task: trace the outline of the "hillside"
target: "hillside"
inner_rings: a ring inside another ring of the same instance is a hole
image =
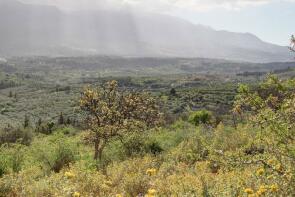
[[[291,62],[281,63],[267,63],[263,64],[234,62],[223,60],[191,58],[130,58],[99,56],[91,56],[89,57],[70,57],[50,58],[46,57],[8,58],[7,61],[0,62],[0,129],[10,124],[15,125],[19,125],[23,122],[23,117],[27,114],[34,119],[33,124],[40,118],[44,120],[56,120],[60,112],[62,112],[73,119],[80,119],[75,110],[78,98],[82,89],[89,84],[100,84],[109,79],[117,79],[121,85],[127,89],[132,89],[147,90],[152,92],[157,95],[169,96],[169,92],[171,88],[175,88],[178,93],[178,97],[171,97],[166,104],[168,111],[172,112],[173,116],[190,108],[195,109],[200,109],[205,108],[218,113],[225,113],[230,109],[236,93],[236,89],[239,83],[257,83],[257,80],[261,80],[267,73],[273,72],[279,75],[283,78],[295,77],[295,63]]]
[[[192,57],[217,58],[258,62],[286,61],[291,59],[289,52],[287,48],[264,42],[254,35],[247,33],[236,33],[224,31],[219,31],[200,25],[196,25],[181,19],[175,17],[149,13],[139,13],[135,11],[117,10],[107,10],[64,12],[52,6],[23,4],[14,0],[1,0],[0,3],[0,56],[29,56],[33,55],[56,56],[106,55],[130,56],[145,57]]]
[[[95,81],[79,81],[76,77],[80,74],[86,77],[85,73],[67,73],[62,70],[42,70],[26,66],[22,69],[31,69],[31,74],[18,72],[13,65],[5,65],[5,72],[0,73],[1,86],[0,95],[0,197],[29,197],[33,196],[74,197],[94,196],[109,197],[126,197],[143,196],[148,197],[179,196],[258,197],[294,196],[294,135],[295,131],[294,116],[294,93],[295,81],[291,79],[284,80],[285,74],[294,74],[294,70],[286,71],[281,79],[270,75],[258,84],[256,77],[247,76],[243,77],[218,75],[174,75],[151,77],[122,77],[100,78]],[[107,139],[101,149],[100,157],[96,157],[97,140]],[[117,84],[115,80],[103,85],[109,79],[117,79],[119,86],[110,86],[107,84]],[[148,126],[151,115],[156,125]],[[146,107],[145,103],[154,103],[157,107]],[[122,114],[127,109],[131,109],[127,115]],[[120,104],[123,100],[126,105],[118,105],[117,100]],[[93,108],[95,113],[86,113]],[[117,99],[110,99],[118,93]],[[98,117],[99,122],[92,123]]]

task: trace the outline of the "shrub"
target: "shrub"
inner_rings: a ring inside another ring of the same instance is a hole
[[[18,142],[25,145],[29,145],[31,142],[33,138],[33,134],[30,128],[23,129],[21,128],[16,129],[10,126],[9,126],[0,131],[0,146],[1,144],[10,143],[14,143]]]
[[[264,180],[264,184],[270,185],[275,184],[279,187],[284,187],[279,196],[288,196],[293,193],[287,188],[294,188],[294,174],[295,170],[294,166],[295,158],[295,142],[294,138],[295,132],[294,116],[295,112],[295,96],[294,91],[295,83],[295,79],[285,80],[281,80],[277,77],[273,75],[269,75],[264,82],[260,84],[258,88],[252,89],[246,86],[241,86],[235,104],[235,108],[238,113],[247,115],[248,120],[258,131],[251,145],[249,147],[245,147],[244,154],[245,154],[244,163],[255,165],[263,165],[263,167],[267,169],[269,177],[275,177],[274,181],[271,184],[265,182],[271,182]],[[259,182],[256,177],[255,182]],[[250,163],[249,161],[249,157],[251,157]]]
[[[74,163],[76,159],[77,153],[77,151],[74,145],[70,140],[66,140],[60,135],[57,136],[58,139],[51,142],[43,142],[43,144],[39,144],[42,142],[35,144],[35,152],[34,152],[36,156],[38,161],[42,164],[42,168],[47,171],[49,170],[50,171],[59,172],[65,167],[69,167],[71,163]]]
[[[7,173],[11,171],[15,172],[19,172],[21,170],[24,160],[24,151],[22,151],[26,148],[22,145],[18,144],[13,144],[15,145],[6,146],[8,145],[2,145],[0,148],[0,177]]]
[[[10,157],[10,164],[13,171],[14,172],[19,173],[17,172],[21,171],[24,160],[24,154],[25,154],[23,150],[21,149],[24,148],[20,145],[17,145],[13,147],[11,152],[9,153]]]
[[[237,129],[231,128],[233,127],[226,126],[225,127],[223,123],[220,123],[214,131],[212,138],[212,143],[211,147],[217,150],[225,152],[223,151],[235,151],[246,146],[249,142],[255,135],[255,129],[249,126],[240,126],[239,125]],[[249,131],[254,131],[252,135],[252,132]]]
[[[43,123],[42,125],[42,123],[36,127],[36,132],[41,133],[47,135],[48,135],[52,134],[55,126],[54,122],[46,122],[48,123]]]
[[[155,155],[156,155],[162,152],[163,150],[164,152],[164,150],[159,143],[155,141],[152,141],[147,143],[145,148],[147,153],[151,153]]]
[[[141,156],[147,153],[156,154],[157,154],[163,151],[163,149],[157,141],[153,139],[148,138],[142,134],[133,134],[125,138],[128,138],[124,140],[123,148],[124,154],[128,157],[132,156],[141,155]]]
[[[140,134],[132,134],[128,136],[126,136],[126,138],[123,144],[123,152],[129,157],[131,156],[143,154],[145,152],[144,147],[145,149],[145,142],[143,136]]]
[[[8,169],[8,161],[7,156],[0,153],[0,158],[1,156],[0,163],[0,177],[1,177],[5,174],[7,173]]]
[[[55,171],[53,172],[58,172],[64,167],[69,167],[70,164],[75,161],[75,154],[71,148],[62,143],[58,143],[54,153],[53,161],[51,166],[51,170]]]
[[[173,160],[178,162],[182,162],[188,164],[193,164],[198,161],[202,161],[206,159],[209,153],[208,149],[205,146],[200,137],[195,137],[188,139],[179,144],[179,146],[172,150],[172,151],[169,156],[169,158]]]
[[[210,123],[210,122],[212,118],[212,113],[206,110],[200,110],[202,111],[198,111],[191,114],[189,118],[189,122],[190,122],[195,125],[198,126],[200,124],[206,124]]]

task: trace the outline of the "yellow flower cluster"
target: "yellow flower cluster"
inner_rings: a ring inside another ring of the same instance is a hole
[[[276,170],[278,171],[282,171],[282,169],[283,169],[281,164],[277,164],[275,167]]]
[[[251,188],[247,188],[243,191],[248,194],[253,194],[254,192]]]
[[[257,192],[257,196],[260,196],[266,193],[267,191],[267,190],[266,186],[262,185],[263,186],[260,186],[258,191]]]
[[[120,194],[116,194],[115,197],[122,197],[124,196]]]
[[[259,176],[263,175],[265,171],[263,168],[261,168],[256,171],[256,175]]]
[[[108,185],[112,185],[113,184],[112,181],[105,181],[105,184]]]
[[[275,160],[271,159],[269,159],[268,162],[269,165],[274,165],[275,164]]]
[[[271,191],[273,192],[277,192],[279,189],[278,185],[274,184],[270,186]]]
[[[157,170],[154,168],[150,168],[146,170],[146,174],[150,176],[156,175]]]
[[[155,197],[156,191],[155,189],[149,189],[147,195],[146,193],[145,197]]]
[[[249,188],[247,188],[243,191],[248,194],[248,197],[258,197],[264,195],[268,190],[269,188],[271,192],[278,192],[279,188],[278,185],[274,184],[270,186],[262,185],[260,186],[256,193],[255,193],[253,189]]]
[[[75,193],[71,196],[76,197],[80,197],[80,193],[78,192],[73,192]]]
[[[69,171],[67,173],[66,171],[64,175],[65,177],[70,179],[75,177],[75,174]]]

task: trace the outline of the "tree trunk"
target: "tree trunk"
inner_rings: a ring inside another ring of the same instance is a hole
[[[233,113],[232,116],[233,121],[234,125],[234,128],[237,129],[237,123],[236,120],[237,122],[236,117]]]
[[[95,142],[95,150],[94,159],[97,160],[99,156],[99,140],[96,139]]]
[[[99,156],[99,148],[101,139],[100,138],[98,133],[96,133],[95,138],[94,144],[95,145],[94,149],[95,148],[94,152],[95,150],[94,154],[95,152],[94,156],[94,160],[98,160]]]
[[[102,157],[103,147],[101,145],[98,151],[98,157],[99,161],[102,161]]]
[[[95,141],[95,150],[94,159],[97,160],[101,161],[102,160],[102,156],[103,150],[105,146],[105,143],[103,139],[99,139],[98,135],[97,134]]]

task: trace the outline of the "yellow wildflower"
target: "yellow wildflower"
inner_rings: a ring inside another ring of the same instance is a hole
[[[149,189],[147,195],[146,193],[145,197],[155,197],[156,191],[155,189]]]
[[[64,176],[70,179],[71,178],[75,177],[75,174],[71,172],[65,172]]]
[[[71,196],[76,197],[80,197],[80,193],[78,192],[73,192],[75,193]]]
[[[283,170],[282,169],[282,165],[280,164],[279,164],[275,166],[275,169],[279,171]]]
[[[116,194],[115,197],[122,197],[124,196],[120,194]]]
[[[263,168],[261,168],[256,171],[256,175],[259,176],[263,175],[265,171]]]
[[[110,181],[106,181],[105,184],[108,185],[112,185],[112,182]]]
[[[148,192],[148,194],[153,195],[155,195],[156,191],[155,189],[149,189]]]
[[[156,169],[154,168],[150,168],[146,170],[146,174],[150,176],[152,176],[156,174]]]
[[[254,192],[251,188],[247,188],[243,191],[248,194],[253,194]]]
[[[273,185],[272,184],[270,188],[272,192],[277,192],[279,189],[278,185],[274,184]]]
[[[269,161],[268,159],[268,164],[271,165],[273,165],[275,162],[275,160],[271,159]]]
[[[263,185],[261,187],[260,185],[258,192],[257,190],[257,194],[258,196],[262,195],[267,192],[267,188]]]

